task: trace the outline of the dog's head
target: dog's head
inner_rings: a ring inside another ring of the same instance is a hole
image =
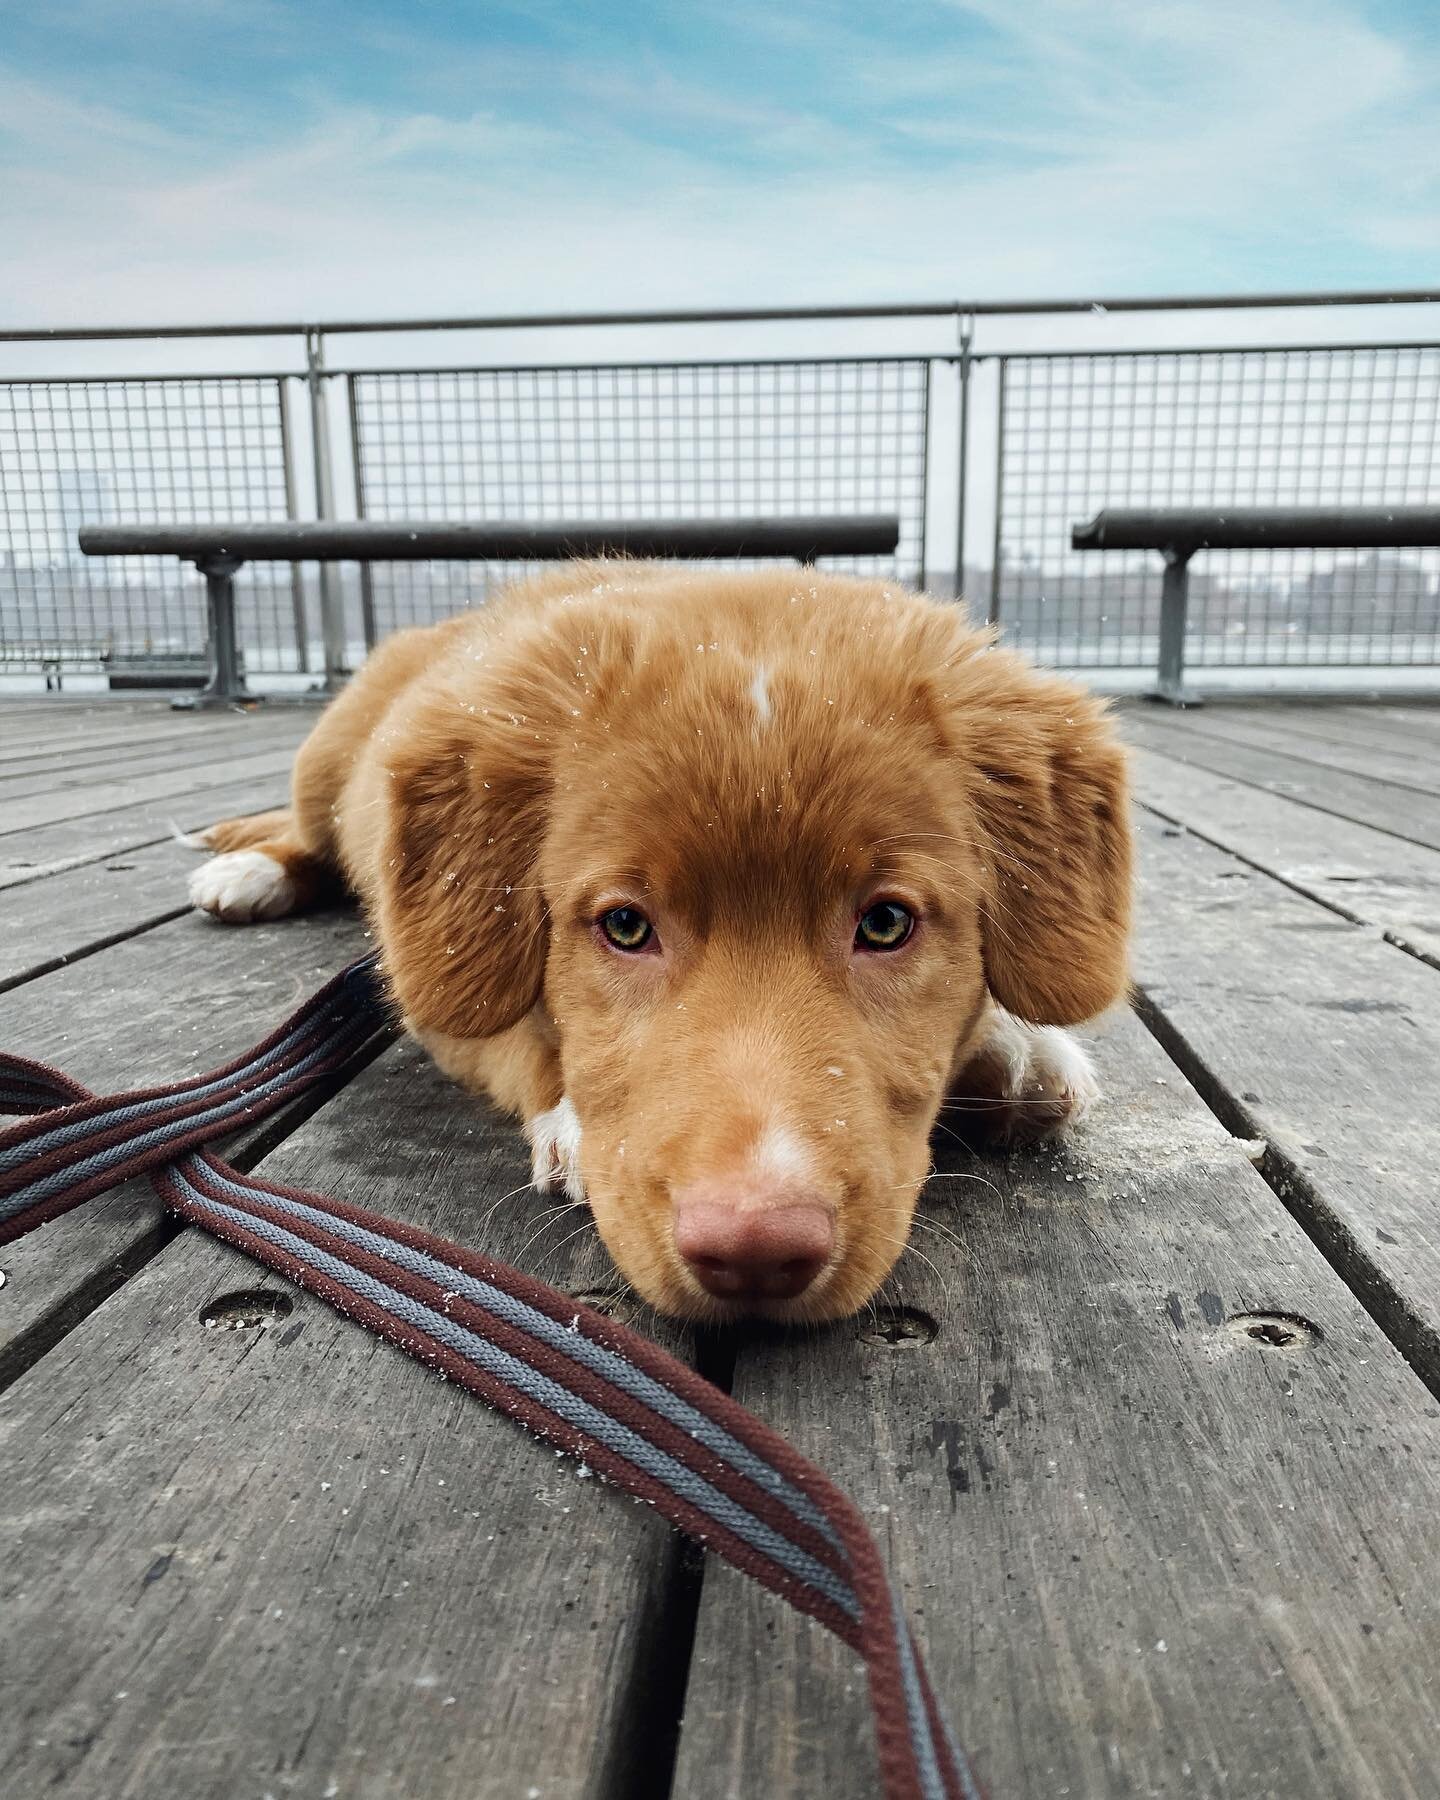
[[[654,1304],[694,1316],[838,1317],[864,1304],[900,1254],[929,1161],[928,1138],[949,1079],[982,1024],[988,995],[1026,1021],[1066,1025],[1096,1015],[1125,989],[1130,848],[1123,757],[1096,702],[991,645],[955,608],[862,582],[814,575],[628,577],[620,568],[572,599],[522,614],[420,690],[390,754],[390,804],[377,915],[393,991],[414,1028],[461,1038],[490,1036],[542,1004],[558,1028],[565,1088],[582,1125],[581,1168],[599,1231],[623,1273]]]

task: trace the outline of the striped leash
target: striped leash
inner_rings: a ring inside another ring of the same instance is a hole
[[[47,1066],[0,1053],[0,1113],[30,1115],[0,1135],[0,1245],[145,1171],[167,1208],[311,1291],[664,1515],[673,1525],[832,1630],[866,1662],[884,1800],[981,1800],[979,1783],[944,1721],[915,1642],[870,1533],[854,1504],[784,1439],[688,1367],[615,1321],[502,1263],[381,1215],[231,1168],[202,1146],[243,1124],[261,1120],[348,1066],[393,1030],[375,954],[344,969],[253,1051],[225,1068],[165,1088],[99,1097]]]

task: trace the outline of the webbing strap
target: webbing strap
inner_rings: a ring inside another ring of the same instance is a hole
[[[884,1800],[981,1800],[978,1781],[945,1724],[917,1647],[874,1542],[855,1505],[785,1440],[691,1369],[627,1328],[509,1266],[373,1212],[235,1170],[201,1146],[241,1124],[267,1116],[342,1068],[392,1028],[374,954],[343,971],[252,1052],[223,1069],[170,1086],[100,1098],[47,1066],[0,1053],[0,1112],[31,1116],[0,1134],[0,1245],[133,1175],[146,1171],[167,1207],[306,1288],[585,1464],[603,1479],[655,1506],[672,1524],[830,1628],[866,1661]]]

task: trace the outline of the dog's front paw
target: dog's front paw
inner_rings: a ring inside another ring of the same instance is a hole
[[[1080,1042],[1060,1027],[1035,1028],[1020,1087],[1014,1098],[1020,1113],[1031,1116],[1043,1131],[1059,1130],[1082,1121],[1101,1092],[1091,1058]]]
[[[528,1120],[526,1129],[532,1150],[532,1181],[536,1189],[544,1193],[561,1192],[574,1203],[582,1203],[586,1197],[579,1165],[581,1138],[580,1122],[569,1097],[562,1097],[560,1103]]]
[[[188,883],[189,899],[197,909],[233,924],[280,918],[296,910],[297,886],[282,863],[259,849],[245,849],[217,855],[191,873]]]
[[[1050,1136],[1082,1120],[1100,1093],[1099,1085],[1088,1053],[1076,1039],[1061,1028],[1028,1026],[997,1009],[989,1039],[956,1076],[945,1110],[946,1120],[975,1141],[1001,1144]]]

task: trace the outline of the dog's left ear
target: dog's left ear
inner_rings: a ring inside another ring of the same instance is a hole
[[[997,1002],[1031,1024],[1073,1025],[1099,1014],[1127,993],[1132,891],[1132,858],[1127,759],[1102,703],[1069,681],[1037,672],[1012,652],[989,648],[953,671],[943,713],[947,738],[965,773],[983,873],[982,932],[987,985]]]

